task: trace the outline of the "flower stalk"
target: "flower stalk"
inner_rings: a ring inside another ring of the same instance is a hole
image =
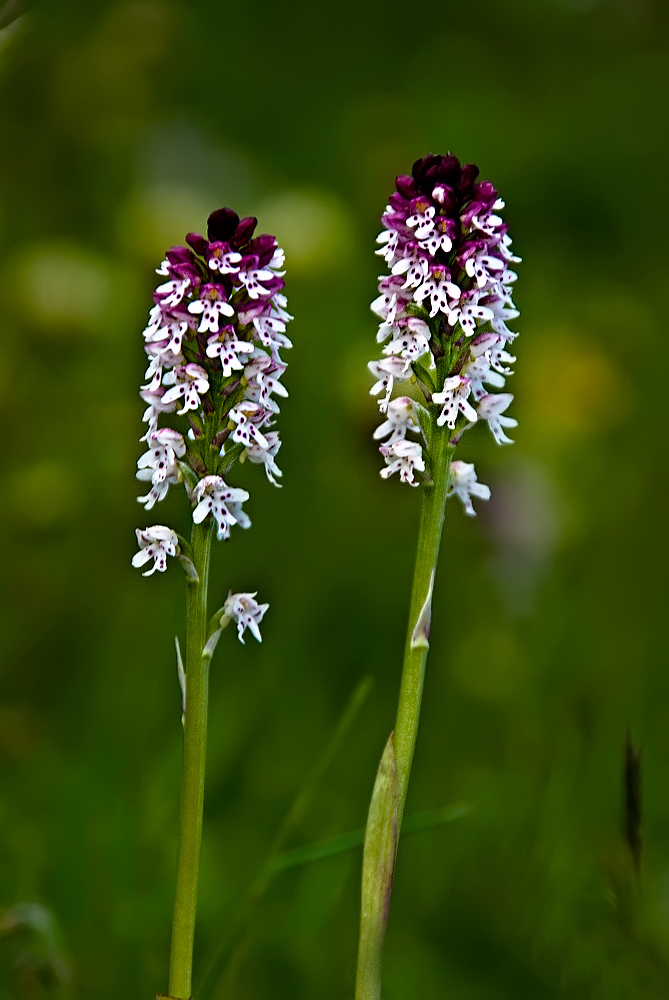
[[[194,524],[191,539],[193,561],[198,580],[186,580],[186,648],[182,772],[176,883],[170,955],[169,992],[171,997],[187,1000],[191,997],[192,966],[201,843],[207,732],[209,655],[203,655],[206,641],[208,584],[211,546],[214,525],[212,520],[205,524]]]
[[[423,492],[419,531],[404,659],[395,729],[395,752],[398,786],[398,825],[401,826],[417,736],[429,642],[432,596],[445,514],[452,450],[447,429],[435,427],[432,443],[433,467],[433,485],[423,487]]]
[[[377,241],[390,273],[381,277],[372,309],[381,319],[377,336],[384,357],[367,365],[376,380],[371,389],[384,419],[373,434],[386,465],[379,473],[384,480],[398,472],[400,481],[423,492],[408,628],[395,730],[384,753],[374,790],[365,839],[356,1000],[379,1000],[381,993],[381,960],[395,855],[391,867],[366,860],[382,857],[384,844],[396,843],[405,805],[418,730],[429,641],[433,592],[447,499],[457,495],[469,517],[476,514],[471,498],[490,499],[490,489],[478,481],[473,464],[453,458],[463,434],[478,422],[486,422],[497,444],[513,443],[504,430],[518,425],[515,419],[504,414],[514,398],[510,393],[490,391],[503,388],[515,358],[507,349],[518,335],[505,325],[519,315],[512,300],[512,286],[518,276],[509,267],[520,259],[511,252],[511,240],[499,212],[505,205],[490,182],[477,182],[478,167],[461,163],[453,156],[430,155],[414,163],[411,175],[400,175],[382,217],[384,229]],[[396,781],[396,799],[381,791],[382,773],[388,773],[390,748]],[[412,395],[393,396],[395,385],[410,382]],[[382,920],[378,906],[380,898],[386,900]]]

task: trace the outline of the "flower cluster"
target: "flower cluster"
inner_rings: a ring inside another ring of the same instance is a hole
[[[512,443],[504,430],[518,423],[505,414],[514,396],[492,390],[503,388],[514,358],[507,349],[516,336],[506,325],[519,315],[512,301],[512,285],[517,276],[510,266],[521,259],[513,255],[507,228],[498,212],[505,206],[490,182],[477,182],[478,168],[472,164],[461,165],[456,156],[430,155],[415,162],[411,176],[399,176],[382,219],[384,230],[377,239],[390,273],[380,278],[379,293],[371,307],[381,320],[376,342],[384,345],[382,359],[368,363],[376,382],[370,392],[380,397],[379,408],[385,419],[374,435],[376,439],[387,438],[379,449],[387,464],[380,474],[385,478],[397,471],[404,482],[417,487],[414,472],[429,478],[429,437],[433,426],[449,428],[451,445],[455,447],[463,431],[481,419],[487,422],[497,444]],[[487,499],[490,490],[477,482],[472,464],[452,462],[448,492],[460,497],[468,514],[474,514],[470,496]],[[420,385],[428,408],[407,397],[392,398],[394,386],[409,380]],[[406,438],[410,431],[418,440]]]
[[[137,499],[149,510],[166,496],[170,485],[183,482],[193,506],[193,521],[199,523],[211,516],[216,523],[218,539],[228,539],[232,525],[247,528],[251,523],[241,504],[249,498],[245,490],[229,486],[225,479],[236,461],[263,464],[269,481],[276,485],[281,473],[275,459],[281,443],[277,431],[269,430],[279,409],[275,397],[288,395],[280,380],[287,367],[279,351],[292,346],[285,332],[290,317],[282,291],[284,254],[272,235],[254,236],[257,219],[240,217],[227,207],[209,216],[207,238],[193,232],[186,237],[186,246],[171,247],[157,272],[162,279],[156,290],[144,336],[148,365],[140,394],[147,406],[144,414],[146,451],[138,460],[137,478],[149,483],[149,492]],[[138,566],[154,555],[154,570],[164,571],[166,554],[175,555],[170,529],[158,525],[137,534],[141,549],[133,561]],[[183,419],[182,430],[160,425],[167,416]]]

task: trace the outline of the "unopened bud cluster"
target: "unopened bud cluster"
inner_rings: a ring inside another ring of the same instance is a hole
[[[385,419],[374,434],[386,463],[380,474],[385,478],[398,471],[401,480],[413,486],[429,479],[430,430],[435,416],[436,426],[450,428],[450,444],[455,447],[463,431],[481,419],[487,422],[497,444],[512,443],[504,431],[518,423],[504,414],[514,397],[509,393],[491,391],[503,388],[514,358],[506,348],[517,335],[505,325],[519,315],[513,303],[511,287],[517,276],[509,266],[520,259],[512,254],[506,226],[498,212],[505,206],[490,182],[477,183],[478,168],[472,164],[463,165],[451,155],[429,155],[413,164],[412,176],[400,176],[382,218],[384,230],[377,239],[390,273],[380,279],[378,298],[371,305],[381,320],[376,342],[384,345],[383,358],[368,365],[377,380],[370,393],[380,395],[379,408]],[[475,514],[470,497],[489,498],[489,488],[477,482],[472,464],[452,461],[448,491],[461,499],[468,514]],[[407,396],[392,398],[395,385],[409,380],[421,387],[428,409]]]

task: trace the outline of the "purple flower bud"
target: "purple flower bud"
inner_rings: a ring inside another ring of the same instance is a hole
[[[184,238],[191,248],[192,247],[195,252],[201,256],[204,256],[206,252],[208,244],[206,239],[201,235],[197,233],[190,233]],[[169,252],[168,254],[168,260],[169,258]]]
[[[467,196],[469,195],[476,179],[479,173],[479,169],[474,163],[464,164],[461,170],[458,188],[461,193]]]
[[[250,240],[257,225],[257,219],[254,217],[246,217],[237,224],[231,243],[238,249],[242,247]]]
[[[211,213],[208,219],[207,226],[208,236],[210,241],[217,241],[231,243],[237,227],[239,223],[239,216],[230,208],[224,207]]]
[[[401,175],[396,177],[396,185],[397,191],[401,196],[407,200],[415,198],[418,192],[416,185],[412,177],[407,175]]]

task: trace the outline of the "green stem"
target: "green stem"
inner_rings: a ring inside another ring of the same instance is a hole
[[[450,435],[447,427],[438,428],[434,416],[431,454],[433,485],[422,487],[423,496],[403,668],[395,728],[394,744],[398,779],[398,829],[401,829],[402,820],[415,748],[419,722],[426,662],[428,653],[432,590],[439,552],[445,513],[452,450],[449,445]]]
[[[371,803],[365,835],[361,903],[361,915],[355,1000],[380,1000],[382,953],[389,907],[398,837],[401,826],[418,731],[426,662],[428,652],[432,594],[444,519],[452,451],[448,429],[436,427],[436,412],[432,418],[431,455],[432,485],[424,485],[407,636],[395,729],[389,740],[381,762]]]
[[[184,725],[181,795],[176,886],[170,956],[169,997],[187,1000],[191,997],[192,965],[200,857],[206,751],[209,657],[202,655],[206,639],[208,578],[213,524],[209,518],[204,524],[194,525],[191,538],[192,558],[198,579],[186,582],[186,691]]]

